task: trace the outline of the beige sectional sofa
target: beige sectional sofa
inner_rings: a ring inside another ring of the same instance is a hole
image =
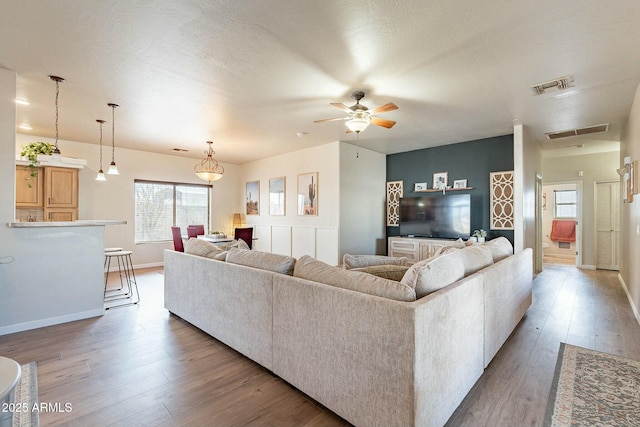
[[[410,284],[389,281],[361,272],[352,272],[324,265],[308,257],[299,259],[251,251],[230,251],[226,262],[195,255],[166,250],[165,255],[165,306],[168,310],[257,362],[350,422],[359,426],[443,426],[516,326],[531,303],[532,251],[528,249],[482,268],[418,299]],[[412,266],[413,279],[440,280],[449,274],[432,261]],[[461,254],[451,253],[439,256],[449,262]],[[460,260],[470,265],[479,260]],[[301,278],[316,274],[318,279]],[[367,284],[358,289],[359,281]]]

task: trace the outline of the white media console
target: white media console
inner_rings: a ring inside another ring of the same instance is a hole
[[[407,257],[410,264],[426,259],[434,255],[437,250],[443,247],[455,244],[456,240],[442,239],[411,237],[388,237],[388,255],[395,257]]]

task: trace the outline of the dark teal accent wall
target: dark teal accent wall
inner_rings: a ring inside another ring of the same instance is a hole
[[[490,230],[490,191],[489,172],[513,170],[513,134],[496,137],[389,155],[386,159],[386,181],[403,181],[404,191],[404,197],[428,196],[435,193],[414,193],[414,183],[427,182],[429,188],[433,187],[433,173],[442,172],[448,172],[448,183],[452,186],[455,179],[467,179],[467,185],[475,189],[455,192],[461,194],[467,193],[471,195],[471,231],[482,228],[489,232],[488,238],[494,238],[500,236],[505,236],[513,243],[515,233],[511,230]],[[399,227],[387,227],[387,236],[399,236]]]

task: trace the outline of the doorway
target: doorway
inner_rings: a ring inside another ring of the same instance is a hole
[[[580,266],[579,251],[580,223],[579,219],[580,211],[580,194],[578,182],[567,183],[549,184],[543,186],[542,193],[542,241],[543,263],[548,264],[559,264],[571,266]]]

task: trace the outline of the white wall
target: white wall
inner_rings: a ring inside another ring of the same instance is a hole
[[[386,188],[386,155],[345,143],[341,143],[340,148],[340,260],[345,253],[356,254],[386,254],[385,228],[386,214],[385,210]]]
[[[620,277],[628,290],[628,295],[636,314],[636,318],[640,323],[640,317],[637,312],[640,305],[640,263],[638,259],[640,244],[640,195],[635,195],[633,203],[621,203],[621,264]],[[624,156],[630,156],[632,160],[640,160],[640,86],[636,92],[627,127],[621,141],[621,147],[620,156],[616,165],[617,168],[622,167]]]
[[[582,266],[588,268],[595,268],[595,260],[594,205],[595,181],[618,180],[619,176],[615,173],[619,163],[619,153],[615,151],[601,153],[561,157],[545,157],[543,165],[543,180],[545,184],[550,183],[582,182],[581,190],[582,226],[581,242]],[[583,177],[578,176],[578,171],[583,171]]]
[[[126,220],[127,225],[106,226],[106,247],[122,247],[133,251],[132,259],[136,267],[159,265],[163,262],[163,251],[167,248],[173,248],[172,242],[135,244],[134,179],[154,180],[172,182],[201,184],[205,183],[194,174],[193,167],[200,159],[187,158],[132,150],[116,147],[115,158],[120,175],[106,175],[107,182],[94,181],[99,167],[99,146],[95,144],[60,140],[59,146],[63,156],[80,158],[87,160],[87,166],[79,172],[79,219],[103,219]],[[221,163],[225,168],[225,174],[222,179],[213,183],[212,200],[211,228],[232,233],[232,215],[240,201],[239,186],[239,166]],[[21,152],[21,146],[36,141],[53,142],[53,139],[19,133],[16,137],[16,153]],[[111,157],[111,147],[103,149],[103,169],[107,170]]]
[[[242,213],[245,225],[254,227],[254,235],[259,239],[254,242],[254,247],[259,250],[290,255],[298,257],[306,254],[333,265],[339,263],[340,197],[339,141],[327,144],[252,162],[240,166],[238,196],[233,211]],[[318,172],[317,194],[318,202],[318,216],[301,216],[297,214],[297,186],[298,174]],[[286,178],[286,216],[269,216],[269,179],[283,176]],[[260,181],[260,215],[245,215],[245,184],[250,181]]]

